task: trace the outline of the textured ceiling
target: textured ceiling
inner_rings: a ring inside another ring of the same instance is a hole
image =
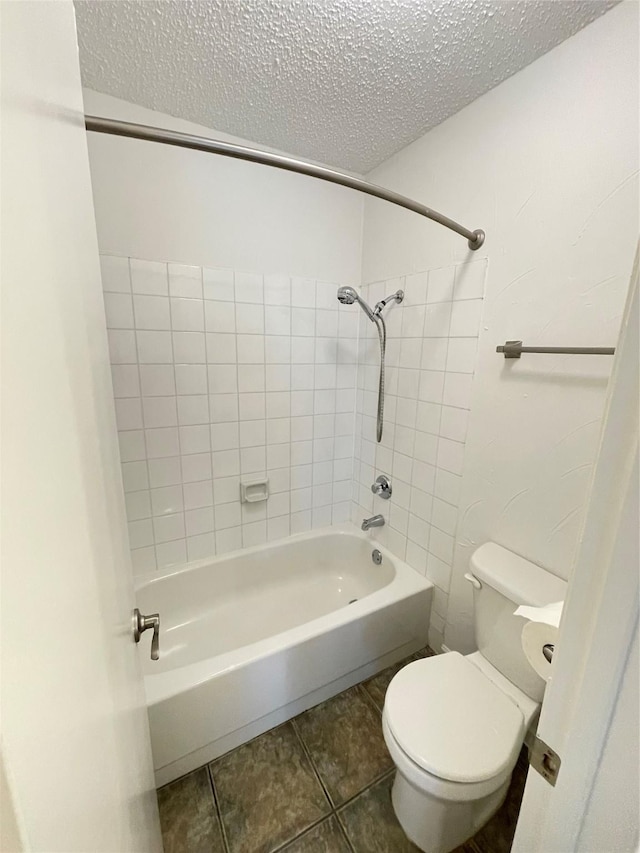
[[[98,91],[300,156],[364,173],[574,33],[616,4],[615,0],[292,0],[76,0],[83,85]]]

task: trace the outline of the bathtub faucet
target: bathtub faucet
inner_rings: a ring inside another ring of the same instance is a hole
[[[385,521],[383,515],[378,514],[369,518],[363,519],[361,526],[362,531],[366,531],[373,527],[380,527],[384,525]]]

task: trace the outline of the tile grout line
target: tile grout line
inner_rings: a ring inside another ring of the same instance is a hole
[[[293,722],[293,718],[268,731],[256,736],[255,740],[291,722],[294,733],[311,765],[313,771],[328,801],[331,810],[306,827],[303,831],[288,839],[281,845],[269,852],[278,853],[296,840],[310,831],[324,821],[335,815],[335,807],[319,775],[302,739]],[[218,800],[213,772],[211,765],[215,762],[210,762],[204,765],[207,769],[213,794],[214,801],[221,828],[226,853],[231,853]],[[247,744],[242,744],[225,754],[219,758],[222,758],[237,751]],[[187,776],[196,771],[190,771]]]
[[[220,828],[223,845],[225,853],[230,853],[230,847],[228,841],[217,794],[213,774],[210,763],[205,766],[206,767],[217,816]]]
[[[282,853],[290,845],[298,841],[308,834],[324,822],[329,820],[336,815],[333,809],[331,812],[315,821],[293,837],[287,840],[281,845],[269,851],[269,853]]]
[[[376,777],[360,790],[335,808],[336,814],[349,806],[360,796],[395,772],[395,766],[393,768],[386,770],[381,774]]]
[[[362,682],[356,686],[363,688],[362,689],[364,696],[365,700],[372,706],[380,717],[382,714],[382,708],[379,707],[375,700],[368,691],[366,683]]]
[[[348,833],[340,816],[336,810],[335,815],[339,827],[344,837],[346,838],[348,847],[354,853],[358,853],[348,834]]]
[[[342,835],[346,842],[348,849],[353,853],[358,853],[348,834],[346,829],[341,820],[337,812],[335,812],[335,818]]]
[[[310,752],[299,730],[295,721],[296,718],[292,718],[291,721],[292,728],[298,740],[305,755],[309,761],[313,772],[317,779],[330,806],[331,812],[335,811],[336,807],[331,796],[328,791]]]
[[[329,794],[316,767],[312,757],[295,723],[295,718],[291,720],[292,726],[300,742],[302,747],[310,762],[313,770],[321,785],[327,797],[332,808],[329,814],[287,843],[291,843],[298,838],[323,821],[331,817],[335,817],[351,851],[356,852],[347,831],[342,822],[339,812],[348,806],[360,796],[374,786],[379,783],[389,775],[394,772],[394,769],[386,770],[349,798],[343,802],[337,805],[333,805],[333,800]]]
[[[133,278],[131,266],[131,257],[126,257],[129,283],[129,291],[131,295],[131,306],[133,326],[133,338],[135,347],[136,359],[136,374],[138,378],[138,398],[140,405],[140,409],[141,429],[145,455],[144,462],[145,467],[151,517],[151,530],[153,542],[153,550],[155,566],[156,571],[158,567],[157,552],[153,519],[153,511],[151,503],[151,487],[149,469],[149,459],[147,449],[147,436],[145,428],[143,402],[143,396],[141,374],[141,368],[138,341],[138,332],[135,314],[135,309],[133,285]],[[127,517],[127,527],[129,523],[129,519]],[[110,356],[110,368],[112,368],[111,361]]]
[[[361,795],[382,781],[388,776],[395,772],[395,768],[388,769],[375,778],[345,801],[337,805],[333,805],[333,801],[328,792],[316,767],[310,752],[307,747],[295,723],[295,717],[291,721],[295,732],[299,739],[303,749],[310,761],[313,769],[332,806],[332,812],[321,820],[325,820],[332,816],[336,818],[350,848],[355,853],[355,849],[342,822],[339,812],[345,809]],[[368,698],[378,714],[381,713],[373,700],[367,693]],[[361,682],[357,687],[364,686]]]
[[[395,772],[395,768],[386,772],[375,779],[354,795],[339,806],[334,812],[334,814],[343,833],[347,840],[349,846],[354,853],[358,853],[354,845],[351,840],[345,825],[342,819],[341,813],[357,799],[376,785],[379,784],[390,775]]]

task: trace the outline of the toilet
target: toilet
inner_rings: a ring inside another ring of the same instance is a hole
[[[495,813],[504,800],[521,747],[533,737],[545,683],[525,659],[520,636],[526,620],[513,614],[520,604],[539,606],[565,599],[566,582],[496,544],[487,542],[474,552],[466,579],[473,585],[475,639],[479,650],[465,657],[455,651],[412,662],[397,673],[387,689],[382,721],[384,738],[397,769],[392,792],[393,808],[408,838],[426,853],[448,853],[474,835]]]

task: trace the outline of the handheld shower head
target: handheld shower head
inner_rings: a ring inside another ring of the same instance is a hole
[[[343,286],[338,288],[337,293],[337,297],[339,302],[343,304],[351,304],[358,299],[358,295],[354,288],[347,286]]]
[[[386,326],[382,314],[385,305],[390,301],[402,302],[405,294],[400,290],[376,304],[375,311],[362,299],[354,288],[350,286],[343,286],[338,288],[337,297],[340,303],[350,305],[357,302],[369,319],[376,327],[380,343],[380,367],[378,387],[377,426],[376,434],[378,443],[382,439],[384,412],[384,384],[386,337]]]
[[[357,302],[368,317],[373,323],[374,319],[374,314],[372,310],[363,299],[362,299],[354,288],[349,286],[343,286],[339,288],[338,287],[337,296],[339,302],[349,305]]]

